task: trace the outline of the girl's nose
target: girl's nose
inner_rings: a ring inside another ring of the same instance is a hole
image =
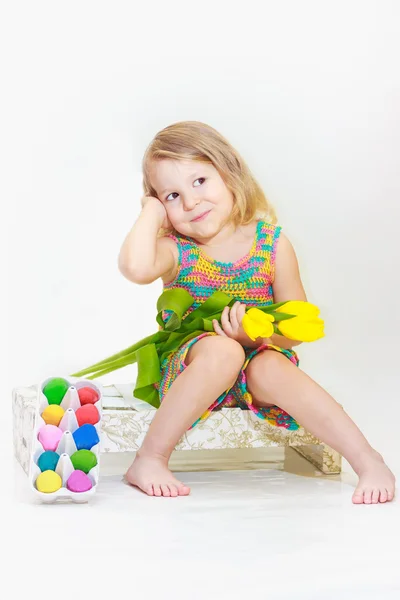
[[[183,204],[184,210],[191,210],[200,203],[200,199],[199,198],[195,196],[185,195],[184,199],[183,200]]]

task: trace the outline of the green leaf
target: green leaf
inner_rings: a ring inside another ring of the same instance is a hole
[[[276,323],[277,322],[293,318],[295,315],[290,314],[286,313],[278,312],[274,312],[273,315],[275,319]]]
[[[138,374],[136,382],[136,389],[138,388],[145,387],[156,382],[160,381],[160,363],[156,347],[153,343],[140,349],[136,352],[138,368]]]
[[[153,385],[161,380],[161,366],[166,358],[187,342],[205,332],[214,332],[213,318],[220,322],[223,309],[227,306],[232,306],[236,299],[223,292],[214,292],[202,305],[191,311],[183,320],[183,316],[194,303],[193,297],[184,289],[163,290],[157,302],[158,313],[156,319],[162,330],[137,342],[124,350],[73,374],[74,377],[88,376],[87,379],[93,379],[133,363],[138,362],[138,375],[134,392],[134,396],[149,403],[156,408],[160,406],[159,393]],[[258,307],[263,313],[272,314],[277,322],[292,318],[294,315],[275,311],[287,301]],[[162,318],[162,311],[171,311],[171,315],[165,324]],[[276,334],[282,335],[274,322],[273,326]]]
[[[289,301],[285,301],[277,303],[271,304],[259,307],[258,306],[256,307],[263,311],[265,312],[269,312],[273,311],[287,303]]]
[[[175,288],[176,289],[166,290],[162,293],[157,302],[157,309],[158,313],[156,319],[159,325],[169,331],[174,331],[180,327],[183,316],[194,301],[192,296],[185,289]],[[162,311],[171,311],[172,314],[165,325],[162,318]]]
[[[134,390],[133,395],[137,398],[146,402],[158,409],[160,405],[159,392],[151,385],[145,387]]]
[[[99,368],[99,367],[103,367],[107,364],[113,361],[131,354],[141,347],[150,343],[157,343],[169,337],[167,332],[160,331],[139,341],[133,345],[105,359],[86,368],[70,375],[73,377],[81,377],[93,372]]]
[[[168,349],[160,348],[161,352],[160,361],[161,366],[166,357],[179,348],[188,341],[200,335],[205,332],[202,330],[193,330],[186,334],[187,335],[182,334],[179,340],[172,348],[172,346]]]
[[[186,318],[184,322],[186,326],[187,325],[198,318],[203,318],[215,313],[221,313],[225,307],[231,304],[233,305],[235,301],[232,297],[228,295],[223,292],[216,291],[201,305],[191,312]]]

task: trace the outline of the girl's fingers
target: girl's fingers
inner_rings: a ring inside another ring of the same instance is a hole
[[[217,320],[215,319],[214,318],[213,323],[214,331],[219,335],[227,337],[225,333],[221,328]]]
[[[230,316],[229,314],[231,326],[235,332],[239,329],[239,324],[237,312],[239,307],[240,307],[240,302],[238,301],[236,302],[235,302],[230,311]]]
[[[232,328],[231,324],[229,320],[229,307],[225,307],[222,313],[221,317],[221,321],[222,327],[224,331],[228,336],[233,334]]]
[[[246,311],[246,306],[245,304],[241,304],[237,312],[237,316],[239,324],[240,326]]]

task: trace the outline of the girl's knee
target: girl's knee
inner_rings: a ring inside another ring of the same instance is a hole
[[[250,362],[246,370],[247,380],[251,386],[251,380],[258,378],[262,378],[263,386],[272,386],[279,382],[284,371],[286,372],[287,367],[290,362],[283,354],[273,350],[265,350],[254,357]]]
[[[218,336],[219,341],[214,346],[207,359],[207,367],[209,371],[215,378],[223,379],[228,387],[234,384],[245,361],[245,353],[243,348],[239,342],[226,337]]]
[[[224,363],[228,361],[233,364],[237,365],[240,370],[245,360],[245,352],[243,348],[239,342],[230,338],[226,337],[219,336],[216,338],[217,342],[213,350],[212,354],[214,358],[212,359],[219,363]]]
[[[194,359],[204,361],[207,365],[208,371],[215,370],[216,374],[228,372],[237,375],[243,365],[245,358],[245,353],[243,348],[239,342],[228,337],[216,336],[209,336],[201,340],[192,346],[187,356],[186,363],[190,364]]]

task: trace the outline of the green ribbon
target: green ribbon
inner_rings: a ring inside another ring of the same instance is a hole
[[[206,301],[183,318],[185,314],[195,301],[193,297],[184,289],[178,288],[163,291],[157,302],[157,322],[162,329],[156,333],[141,340],[132,346],[91,366],[72,374],[73,377],[85,377],[89,379],[94,379],[130,364],[137,363],[138,374],[134,391],[134,396],[149,403],[157,409],[160,405],[159,394],[154,384],[159,383],[161,379],[161,368],[163,361],[185,343],[190,340],[205,332],[214,332],[213,319],[220,321],[223,309],[227,306],[232,306],[237,300],[222,292],[218,291],[213,293]],[[285,302],[258,307],[264,312],[273,314],[276,321],[294,317],[283,313],[273,312]],[[163,311],[170,311],[171,315],[165,323],[162,318]],[[274,326],[275,331],[279,333],[278,329]]]

